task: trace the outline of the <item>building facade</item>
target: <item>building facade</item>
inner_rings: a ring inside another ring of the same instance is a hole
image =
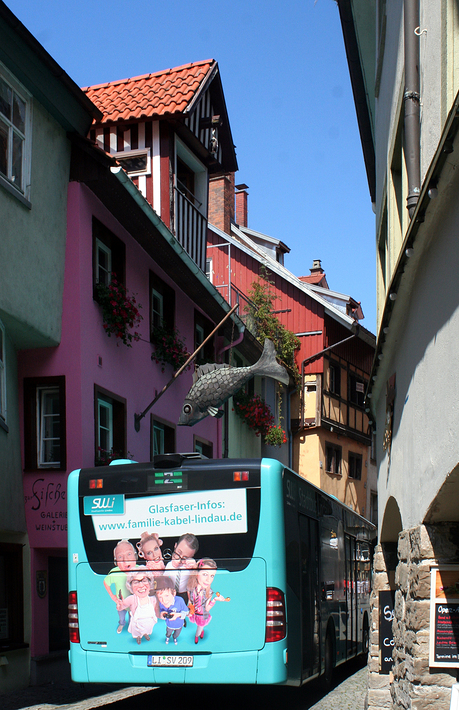
[[[32,599],[46,592],[47,578],[31,573],[30,529],[24,506],[23,468],[21,446],[21,394],[18,386],[21,353],[38,348],[56,348],[61,338],[62,308],[66,245],[66,207],[71,151],[70,133],[85,135],[98,112],[77,86],[57,65],[4,4],[0,2],[0,32],[2,39],[0,50],[0,146],[0,209],[2,217],[0,244],[0,456],[0,689],[5,692],[28,684],[33,620],[31,609]]]
[[[375,510],[376,482],[370,422],[364,403],[364,391],[368,384],[374,353],[374,336],[358,322],[364,317],[360,304],[349,296],[330,290],[319,259],[315,261],[309,275],[297,279],[283,264],[288,247],[280,241],[248,228],[247,185],[234,186],[234,174],[213,177],[210,184],[208,245],[207,252],[209,278],[230,304],[239,302],[241,314],[247,310],[254,283],[264,283],[273,297],[273,309],[280,323],[297,336],[299,347],[294,354],[299,380],[281,395],[283,404],[281,417],[288,434],[287,441],[276,455],[310,481],[367,517]]]
[[[376,425],[379,515],[379,545],[375,559],[375,578],[368,703],[370,708],[449,708],[458,665],[457,632],[452,612],[457,602],[455,582],[458,572],[457,500],[459,463],[457,389],[454,368],[458,358],[459,301],[456,288],[458,197],[458,50],[459,20],[457,3],[420,0],[369,3],[356,0],[338,0],[376,223],[378,342],[366,399]],[[387,593],[392,596],[392,639],[382,635],[380,622]],[[447,609],[440,623],[439,609]]]
[[[254,363],[262,349],[205,275],[208,174],[215,167],[234,170],[236,162],[217,64],[213,62],[179,67],[161,104],[170,100],[163,116],[154,99],[162,82],[150,84],[146,107],[138,94],[127,126],[119,92],[104,86],[99,110],[92,101],[101,95],[95,90],[81,91],[2,4],[0,18],[4,37],[12,36],[0,53],[2,93],[0,128],[9,132],[5,162],[0,165],[0,197],[8,231],[1,240],[2,264],[8,264],[0,288],[0,400],[0,443],[5,474],[2,478],[0,549],[0,636],[5,653],[1,657],[2,691],[52,679],[57,673],[68,672],[66,478],[71,469],[108,464],[114,457],[148,461],[161,452],[193,452],[219,459],[228,449],[228,428],[221,419],[208,417],[192,427],[177,426],[185,396],[192,385],[193,365],[175,380],[174,373],[201,344],[198,361],[222,361],[233,347],[243,362]],[[14,55],[19,40],[25,60]],[[7,63],[21,70],[12,75]],[[13,572],[15,585],[6,583]],[[186,102],[176,106],[178,95]]]

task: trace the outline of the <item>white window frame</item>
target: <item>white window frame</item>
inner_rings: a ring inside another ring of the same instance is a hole
[[[206,260],[206,276],[210,282],[211,283],[213,283],[214,272],[213,271],[213,261],[212,257],[207,257]]]
[[[46,419],[51,418],[58,419],[59,423],[61,422],[61,413],[59,409],[58,414],[46,414],[45,399],[48,395],[56,396],[60,402],[60,392],[58,384],[48,386],[38,386],[36,390],[36,401],[37,413],[36,417],[37,427],[37,468],[60,468],[61,464],[60,458],[58,461],[45,461],[46,447],[46,442],[51,441],[58,441],[60,447],[61,441],[61,434],[57,437],[46,437]]]
[[[99,451],[112,452],[113,448],[114,431],[113,430],[113,404],[102,398],[98,398],[97,403],[97,446]],[[101,426],[101,412],[103,408],[108,411],[108,426]],[[101,434],[103,430],[107,439],[107,446],[101,446]]]
[[[164,426],[161,422],[154,421],[153,426],[153,443],[152,441],[153,456],[158,455],[164,453],[165,443],[165,431]],[[159,444],[159,451],[158,448],[157,444]]]
[[[131,158],[140,157],[145,156],[147,160],[145,169],[137,171],[124,170],[130,177],[134,177],[144,175],[151,175],[151,152],[149,148],[144,148],[142,149],[119,151],[112,154],[120,163],[123,168],[123,160]]]
[[[7,408],[6,385],[6,349],[5,328],[0,320],[0,421],[3,421],[6,425],[7,419]]]
[[[180,158],[194,174],[195,187],[194,188],[194,197],[200,204],[198,210],[202,215],[207,216],[207,207],[208,189],[207,170],[205,166],[185,145],[176,135],[175,137],[175,188],[179,189],[177,185],[177,158]]]
[[[101,268],[107,275],[107,280],[103,282],[103,285],[107,286],[111,283],[112,263],[112,252],[111,248],[107,246],[104,242],[97,238],[96,239],[96,284],[102,283],[99,276]],[[100,251],[104,252],[108,258],[108,269],[100,265],[99,257]]]
[[[18,127],[14,127],[10,119],[1,114],[1,119],[8,129],[8,153],[7,158],[8,162],[7,171],[7,176],[0,172],[0,184],[9,192],[14,195],[21,201],[30,207],[30,192],[32,125],[32,105],[31,94],[27,91],[23,85],[19,83],[7,68],[0,61],[0,76],[5,83],[18,95],[25,105],[24,132],[19,131]],[[12,180],[12,144],[13,134],[19,135],[23,141],[22,162],[22,177],[20,186]]]
[[[154,288],[152,288],[151,293],[151,316],[152,322],[151,324],[152,330],[156,327],[161,326],[164,321],[164,298],[163,294],[158,291]],[[155,309],[154,305],[156,299],[159,303],[159,310]],[[155,323],[155,315],[159,318],[159,323]]]

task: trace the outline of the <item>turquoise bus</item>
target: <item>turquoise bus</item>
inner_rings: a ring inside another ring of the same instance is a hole
[[[210,460],[192,455],[159,455],[150,463],[114,462],[110,466],[76,470],[70,474],[68,484],[68,526],[70,663],[73,681],[146,685],[171,683],[212,684],[286,684],[299,686],[321,675],[328,681],[335,666],[368,650],[371,553],[375,529],[372,524],[274,459],[228,459]]]

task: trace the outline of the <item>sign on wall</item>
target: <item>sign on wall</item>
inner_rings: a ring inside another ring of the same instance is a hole
[[[379,591],[379,644],[380,674],[389,674],[393,665],[393,660],[392,653],[394,645],[392,622],[394,618],[395,591],[391,590]]]
[[[459,565],[446,565],[444,566],[431,568],[431,595],[430,618],[430,642],[429,663],[430,667],[446,667],[459,668]]]

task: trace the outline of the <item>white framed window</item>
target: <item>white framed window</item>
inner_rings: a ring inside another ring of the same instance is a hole
[[[213,262],[212,258],[207,257],[209,258],[206,258],[206,276],[210,282],[211,283],[213,283]]]
[[[201,214],[207,215],[207,194],[208,190],[207,177],[207,169],[200,161],[185,145],[176,135],[175,139],[176,149],[175,173],[176,187]]]
[[[164,299],[163,294],[154,288],[152,288],[151,295],[151,323],[152,329],[163,325],[164,317]]]
[[[165,453],[175,453],[175,428],[163,420],[157,419],[152,416],[151,419],[151,459],[157,455]]]
[[[131,177],[151,174],[151,156],[150,149],[147,148],[143,149],[122,151],[112,154],[127,173]]]
[[[60,468],[61,460],[61,436],[60,429],[61,423],[60,400],[60,395],[59,386],[51,386],[49,387],[37,387],[37,414],[36,418],[37,426],[37,460],[38,468]]]
[[[6,394],[6,368],[5,345],[5,330],[3,325],[0,320],[0,420],[6,423],[7,417]]]
[[[331,443],[326,443],[326,447],[325,451],[326,457],[326,472],[331,473],[338,475],[341,475],[341,467],[342,451],[341,447]]]
[[[108,286],[111,280],[112,266],[112,251],[106,244],[97,238],[96,239],[96,280],[98,284]]]
[[[100,452],[113,452],[113,404],[103,399],[98,399],[97,403],[98,411],[97,445]]]
[[[30,183],[31,120],[31,102],[29,93],[14,78],[6,68],[0,64],[0,182],[10,192],[29,201]]]

